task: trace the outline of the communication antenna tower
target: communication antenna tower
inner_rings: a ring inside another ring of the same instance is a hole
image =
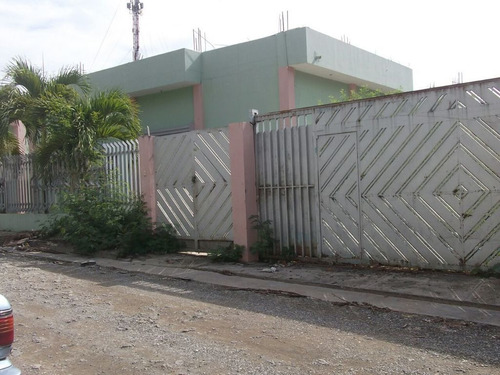
[[[143,7],[144,7],[143,3],[138,0],[131,0],[127,3],[127,7],[132,14],[133,22],[133,26],[132,30],[133,36],[133,50],[132,54],[133,58],[133,61],[137,61],[140,57],[139,50],[139,16],[142,12]]]

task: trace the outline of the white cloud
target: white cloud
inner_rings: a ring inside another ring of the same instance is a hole
[[[246,41],[274,34],[279,31],[278,21],[281,12],[288,12],[290,28],[306,26],[337,38],[347,37],[353,45],[411,67],[414,72],[415,88],[449,84],[461,71],[466,81],[500,77],[500,65],[496,60],[496,16],[500,7],[494,0],[477,0],[472,3],[460,3],[451,0],[408,2],[392,0],[360,0],[351,2],[278,0],[239,2],[233,0],[172,2],[163,0],[144,0],[144,11],[140,19],[141,53],[145,57],[181,48],[193,48],[192,30],[199,28],[211,44],[217,47]],[[0,0],[3,15],[0,30],[3,39],[0,54],[0,68],[5,67],[9,60],[16,56],[22,56],[53,73],[63,66],[81,64],[90,72],[130,61],[132,48],[131,17],[126,7],[127,0],[19,0],[15,2]]]

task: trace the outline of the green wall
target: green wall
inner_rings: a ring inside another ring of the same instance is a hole
[[[329,96],[334,96],[338,97],[342,89],[348,91],[349,87],[347,84],[342,83],[326,79],[296,71],[295,74],[295,103],[297,108],[319,105],[320,104],[326,104],[331,102]]]
[[[413,88],[413,75],[411,69],[402,65],[354,46],[308,28],[306,28],[307,40],[306,44],[307,52],[307,61],[316,67],[328,69],[331,73],[334,80],[336,75],[340,80],[345,81],[340,77],[349,77],[349,83],[353,83],[359,86],[366,86],[387,91],[387,90],[396,89],[403,91],[411,91]],[[315,61],[315,56],[322,56],[319,60]]]
[[[412,89],[412,74],[411,69],[307,28],[299,28],[260,39],[201,53],[182,49],[89,74],[90,78],[96,89],[107,89],[119,87],[136,99],[141,108],[141,119],[145,129],[148,125],[151,132],[189,127],[194,123],[193,87],[202,86],[204,127],[209,128],[223,127],[232,122],[248,121],[249,109],[257,109],[262,114],[279,110],[279,68],[289,66],[295,69],[295,107],[313,106],[322,103],[329,103],[329,96],[338,94],[342,88],[348,90],[348,84],[365,85],[374,88],[398,88],[403,90]]]
[[[216,79],[209,79],[203,82],[203,94],[205,118],[205,128],[215,128],[227,126],[230,122],[237,122],[248,121],[250,109],[258,109],[260,113],[264,113],[277,110],[279,107],[278,94],[278,72],[273,69],[269,70],[256,68],[253,69],[243,70],[236,75],[230,75]]]
[[[200,83],[201,71],[201,66],[200,53],[183,49],[155,56],[88,74],[93,89],[98,90],[106,90],[112,88],[119,88],[134,97],[170,90],[180,87],[192,86],[196,84]]]
[[[279,110],[278,64],[279,56],[276,52],[279,39],[275,36],[255,42],[249,42],[242,44],[205,52],[202,56],[202,80],[205,121],[205,128],[214,128],[225,126],[231,122],[247,121],[250,109],[257,109],[262,113]]]
[[[170,91],[147,95],[135,98],[140,107],[140,119],[145,132],[148,125],[151,132],[188,126],[192,125],[194,121],[193,90],[191,86]]]

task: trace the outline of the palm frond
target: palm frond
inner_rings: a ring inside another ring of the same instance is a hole
[[[18,140],[15,136],[14,134],[9,131],[4,134],[0,134],[0,158],[1,156],[10,155],[14,155],[19,154],[20,149]]]
[[[13,85],[19,89],[20,93],[29,95],[33,97],[38,97],[42,93],[45,86],[45,81],[41,70],[30,64],[28,61],[18,57],[13,60],[7,67],[7,78],[10,82],[11,85]]]
[[[59,72],[57,76],[52,79],[52,82],[59,85],[70,86],[78,92],[84,95],[89,95],[91,87],[87,76],[82,73],[78,68],[74,67],[63,67]]]
[[[89,102],[89,107],[95,114],[95,120],[98,124],[97,129],[97,134],[98,138],[113,138],[123,140],[135,139],[141,133],[141,127],[138,115],[138,107],[127,95],[120,91],[116,90],[102,92],[91,98]]]
[[[70,173],[72,183],[76,183],[94,166],[100,163],[102,157],[101,140],[108,139],[128,140],[134,139],[141,133],[141,127],[138,115],[138,106],[124,93],[118,90],[101,92],[89,97],[90,86],[86,76],[76,68],[69,67],[61,69],[55,77],[45,77],[43,72],[29,64],[26,60],[17,57],[7,69],[8,88],[0,90],[0,142],[8,140],[8,131],[11,121],[20,120],[25,124],[28,138],[35,148],[35,156],[45,178],[50,178],[54,165],[63,163]],[[6,149],[0,144],[0,150]]]

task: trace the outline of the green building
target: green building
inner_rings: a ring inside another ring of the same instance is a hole
[[[89,74],[93,86],[98,89],[120,88],[136,99],[141,109],[140,115],[145,131],[147,126],[151,134],[164,134],[186,130],[223,127],[232,122],[248,121],[250,109],[258,109],[261,114],[276,111],[311,106],[330,101],[329,96],[339,94],[341,89],[348,91],[360,85],[384,91],[397,89],[404,91],[412,90],[412,73],[411,69],[308,28],[298,28],[260,39],[209,51],[201,52],[183,49],[151,57]]]

